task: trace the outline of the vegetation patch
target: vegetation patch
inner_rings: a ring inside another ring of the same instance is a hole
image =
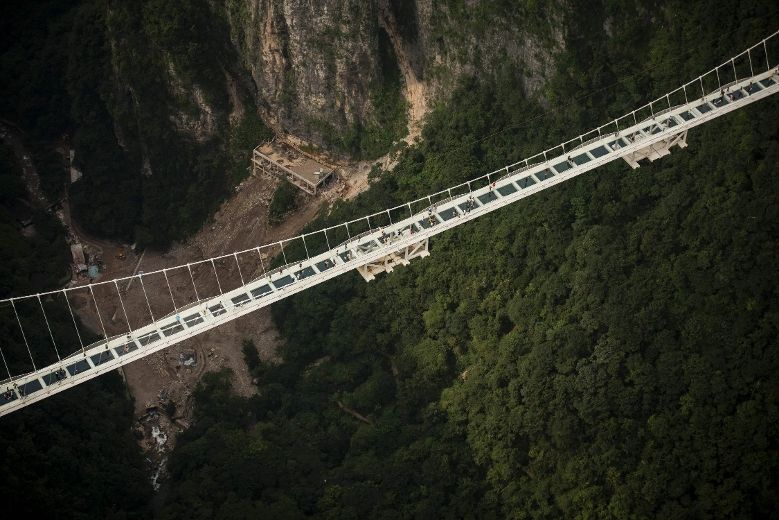
[[[281,181],[274,193],[269,206],[269,221],[272,225],[276,225],[282,222],[286,216],[297,208],[299,203],[299,198],[301,197],[300,190],[292,184],[286,181]]]

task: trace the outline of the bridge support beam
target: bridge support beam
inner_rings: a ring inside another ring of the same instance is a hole
[[[374,280],[377,274],[387,272],[392,272],[397,265],[408,265],[412,259],[426,257],[430,255],[428,248],[429,240],[427,238],[419,242],[415,243],[377,259],[367,264],[357,267],[359,274],[368,282]]]
[[[643,159],[648,159],[652,162],[671,153],[670,148],[675,145],[681,148],[686,148],[687,131],[671,136],[661,141],[652,144],[646,147],[635,151],[622,158],[634,169],[640,167],[639,161]]]

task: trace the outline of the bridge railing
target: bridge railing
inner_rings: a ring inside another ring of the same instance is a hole
[[[756,69],[757,65],[752,57],[756,50],[767,49],[769,40],[776,42],[779,30],[736,56],[674,90],[618,118],[569,140],[524,159],[455,185],[405,203],[345,222],[270,243],[220,255],[170,268],[165,268],[143,273],[143,277],[189,266],[194,266],[226,259],[235,256],[265,249],[282,248],[285,243],[352,225],[378,217],[389,212],[403,209],[460,188],[466,188],[481,181],[493,182],[496,174],[510,171],[513,167],[524,163],[528,167],[533,167],[532,161],[542,162],[556,150],[561,149],[564,153],[579,147],[583,144],[596,138],[594,134],[602,136],[615,132],[606,130],[610,127],[619,128],[619,122],[632,123],[624,128],[652,118],[652,116],[638,120],[637,115],[643,110],[649,109],[655,117],[674,107],[667,106],[655,113],[653,105],[668,101],[669,96],[681,92],[687,93],[688,99],[699,99],[732,85],[737,81],[744,80],[736,75],[736,79],[723,84],[719,70],[728,67],[736,71],[735,61],[749,58],[752,70]],[[0,299],[0,304],[27,298],[50,295],[74,289],[68,288],[41,292],[34,295],[19,296]],[[716,78],[717,86],[708,90],[702,87],[701,96],[690,97],[694,91],[693,86],[702,86],[704,78]],[[93,282],[90,286],[97,286],[130,280],[139,275],[130,275],[105,281]],[[755,75],[773,68],[764,53],[765,64]]]
[[[94,306],[95,329],[100,328],[105,339],[114,336],[117,327],[106,327],[106,323],[115,321],[102,315],[97,296],[115,293],[118,297],[114,316],[124,316],[129,332],[133,330],[122,296],[127,294],[133,281],[137,280],[136,293],[140,287],[139,301],[145,301],[150,321],[156,321],[151,302],[146,290],[146,281],[152,281],[154,277],[165,282],[160,291],[169,293],[174,310],[185,308],[177,305],[170,279],[176,277],[190,280],[194,294],[193,301],[187,301],[184,306],[191,305],[205,299],[198,291],[193,270],[213,271],[215,284],[220,294],[224,291],[217,267],[234,266],[242,285],[246,283],[239,259],[242,255],[256,255],[264,275],[284,268],[269,270],[263,259],[279,254],[285,256],[285,266],[295,265],[286,258],[285,246],[301,241],[307,257],[311,256],[306,241],[323,235],[329,248],[329,238],[345,231],[349,238],[337,245],[348,244],[377,231],[376,223],[392,216],[392,212],[414,214],[413,206],[433,205],[433,199],[450,199],[454,192],[468,192],[511,174],[523,171],[548,161],[550,157],[563,155],[604,136],[610,135],[661,115],[673,106],[677,106],[672,99],[683,99],[688,103],[726,89],[734,83],[770,70],[777,65],[770,62],[769,49],[775,48],[778,31],[753,46],[698,77],[628,113],[594,129],[522,160],[420,198],[352,220],[270,243],[185,264],[79,286],[2,299],[0,309],[12,313],[20,328],[19,342],[23,341],[30,355],[33,368],[35,364],[17,307],[34,308],[39,307],[42,314],[41,327],[50,338],[55,350],[58,346],[45,311],[51,300],[61,299],[73,319],[76,334],[83,351],[84,345],[69,299],[78,296],[89,307]],[[356,228],[366,224],[368,229],[351,236],[350,227]],[[6,362],[4,354],[0,351],[9,376],[13,378]],[[157,316],[169,316],[170,312],[157,311]],[[779,63],[779,52],[774,59]]]

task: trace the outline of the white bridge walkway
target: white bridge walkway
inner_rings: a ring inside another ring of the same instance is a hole
[[[367,280],[428,253],[429,238],[612,161],[623,159],[635,169],[642,159],[654,160],[669,154],[672,146],[685,147],[687,132],[692,128],[771,95],[779,91],[779,69],[768,60],[779,61],[779,55],[773,53],[779,31],[716,68],[652,102],[598,128],[527,159],[418,200],[353,221],[267,245],[167,269],[79,287],[0,300],[0,312],[8,312],[19,326],[18,337],[0,339],[0,343],[29,355],[29,369],[14,375],[8,366],[20,367],[20,361],[7,359],[7,352],[0,351],[6,379],[0,382],[0,416],[13,411],[177,343],[342,274],[355,269]],[[86,329],[77,324],[71,305],[75,298],[92,306],[103,339],[85,345]],[[139,278],[134,288],[141,291],[149,316],[128,316],[126,302],[129,282]],[[50,343],[53,353],[46,359],[35,359],[29,313],[37,313],[36,337]],[[217,294],[210,295],[204,286],[198,287],[194,273],[206,269],[213,271]],[[66,310],[58,314],[74,321],[70,331],[51,326],[49,318],[57,305]],[[218,272],[227,265],[241,279],[232,290]],[[286,266],[266,271],[265,261],[275,254],[284,258]],[[191,285],[194,295],[181,302],[181,279]],[[170,304],[167,313],[153,310],[163,296]],[[125,331],[111,333],[121,324]]]

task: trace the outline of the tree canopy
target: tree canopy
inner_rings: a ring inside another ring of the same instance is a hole
[[[229,393],[229,373],[209,377],[200,388],[195,426],[183,436],[171,462],[173,477],[162,516],[172,518],[194,508],[204,517],[445,518],[769,518],[779,509],[777,494],[779,400],[776,305],[777,195],[776,157],[779,151],[778,100],[769,99],[692,131],[689,148],[634,171],[614,163],[435,238],[430,257],[366,284],[354,273],[282,301],[271,309],[285,341],[281,365],[255,364],[259,396],[242,400]],[[705,70],[774,29],[778,15],[763,5],[748,13],[727,2],[716,9],[676,2],[648,5],[573,2],[567,48],[549,85],[549,109],[516,90],[516,71],[465,81],[448,102],[431,113],[421,145],[406,150],[394,172],[375,178],[369,191],[310,227],[359,215],[498,167],[597,124]],[[604,18],[609,20],[609,38],[601,38]]]

